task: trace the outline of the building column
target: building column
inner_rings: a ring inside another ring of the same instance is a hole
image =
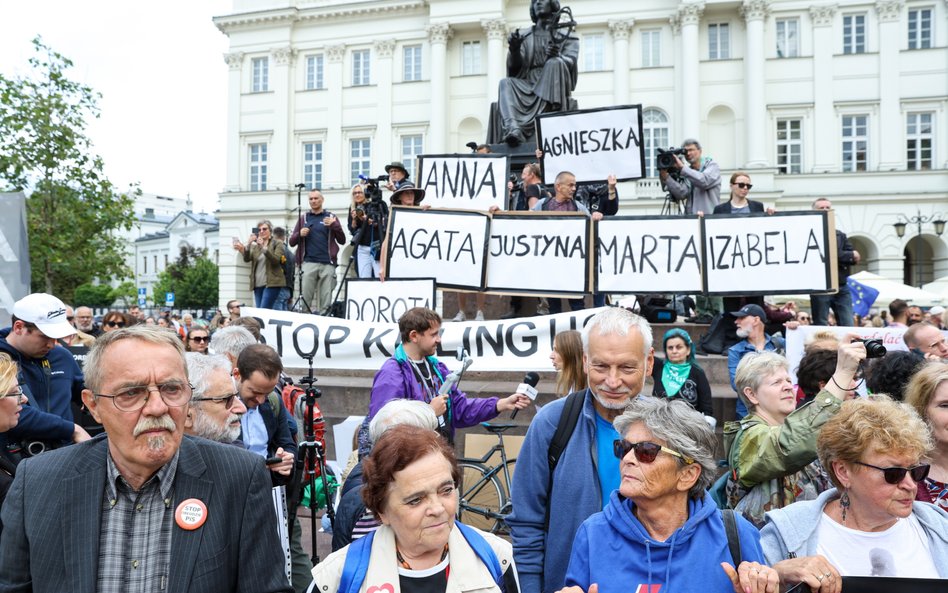
[[[481,20],[482,25],[487,37],[486,103],[485,107],[489,113],[491,103],[495,102],[498,97],[499,81],[506,76],[506,65],[504,48],[507,35],[507,27],[505,19]]]
[[[227,144],[227,161],[226,180],[224,188],[224,192],[233,192],[240,191],[240,131],[241,79],[242,67],[244,52],[225,53],[224,57],[229,69],[228,80]]]
[[[614,46],[613,89],[613,100],[615,105],[624,105],[629,103],[630,74],[629,59],[629,36],[634,23],[634,19],[609,21],[609,26],[613,39]]]
[[[431,77],[430,82],[431,94],[430,137],[427,142],[426,151],[435,154],[444,153],[446,144],[447,93],[446,44],[453,34],[450,26],[446,23],[431,24],[427,29],[431,51]]]
[[[339,188],[348,186],[348,172],[345,165],[349,147],[343,145],[342,128],[342,98],[345,81],[343,71],[343,59],[346,50],[344,45],[334,45],[326,48],[327,64],[326,80],[327,84],[328,127],[326,133],[326,144],[324,148],[324,157],[325,161],[323,181],[323,188]]]
[[[396,44],[394,39],[377,40],[374,45],[374,52],[377,58],[374,79],[377,94],[376,109],[376,124],[375,141],[377,149],[372,150],[372,171],[379,171],[389,162],[400,159],[400,155],[393,145],[392,130],[393,88],[393,55]]]
[[[271,49],[271,59],[274,65],[272,80],[272,88],[274,92],[274,110],[272,143],[268,151],[268,189],[287,190],[296,182],[291,183],[292,173],[291,156],[293,152],[290,142],[290,115],[294,96],[293,79],[291,74],[295,51],[289,46]]]
[[[704,2],[681,5],[678,9],[677,16],[681,31],[681,91],[678,95],[685,98],[680,101],[680,115],[681,126],[680,133],[682,138],[700,138],[700,107],[699,78],[698,69],[700,57],[699,48],[699,33],[698,28],[705,6]]]
[[[803,172],[819,173],[839,171],[839,126],[834,113],[833,80],[833,23],[837,8],[836,4],[826,6],[811,6],[809,12],[813,27],[812,81],[814,102],[813,121],[814,139],[806,144],[813,147],[813,156],[810,169]],[[824,132],[832,130],[828,137],[835,140],[824,142],[816,142],[817,129]]]
[[[879,93],[880,101],[878,122],[879,134],[879,141],[872,144],[879,147],[878,170],[883,171],[902,170],[905,165],[903,133],[905,119],[901,112],[899,89],[899,49],[902,38],[902,34],[899,21],[904,2],[900,0],[878,0],[875,5],[879,23]]]
[[[764,22],[769,12],[768,0],[745,0],[740,9],[746,23],[744,66],[744,79],[745,99],[744,112],[745,152],[744,159],[746,168],[762,168],[768,166],[767,151],[765,140],[768,136],[766,132],[767,118],[765,93],[764,30]]]

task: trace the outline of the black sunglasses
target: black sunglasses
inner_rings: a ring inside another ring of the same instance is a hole
[[[209,337],[207,336],[189,336],[189,339],[198,342],[209,342]]]
[[[125,323],[120,321],[114,321],[110,320],[105,322],[105,325],[111,327],[125,328]]]
[[[735,183],[736,186],[741,189],[747,189],[749,190],[753,188],[752,184],[746,183]]]
[[[907,472],[911,476],[913,481],[917,483],[921,482],[928,476],[930,469],[930,464],[920,464],[910,468],[898,467],[890,467],[884,468],[862,462],[857,461],[856,464],[872,468],[883,472],[884,478],[887,483],[894,485],[899,484],[904,478]]]
[[[688,464],[694,463],[694,460],[678,452],[652,442],[647,442],[631,443],[623,439],[616,439],[613,443],[613,447],[614,455],[620,460],[626,457],[630,451],[634,451],[636,459],[642,463],[650,463],[654,462],[659,452],[663,451],[671,455],[678,457]]]

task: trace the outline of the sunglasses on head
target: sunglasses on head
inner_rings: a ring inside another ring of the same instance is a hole
[[[105,322],[105,325],[111,327],[125,328],[125,323],[121,321],[110,320]]]
[[[878,470],[883,472],[883,475],[886,482],[893,485],[898,484],[902,481],[907,473],[911,476],[913,481],[917,483],[921,482],[928,476],[930,469],[930,464],[920,464],[910,468],[898,467],[890,467],[884,468],[862,462],[856,461],[857,464]]]
[[[735,183],[736,186],[741,189],[747,189],[749,190],[753,188],[752,184],[746,183]]]
[[[688,464],[694,463],[694,460],[678,452],[652,442],[647,442],[631,443],[623,439],[616,439],[613,443],[614,455],[620,460],[624,459],[630,451],[634,451],[636,460],[642,463],[650,463],[654,462],[659,452],[663,451],[671,455],[678,457]]]

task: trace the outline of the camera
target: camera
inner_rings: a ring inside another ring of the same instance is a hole
[[[881,339],[856,339],[852,342],[861,342],[865,345],[867,354],[866,353],[866,358],[880,358],[886,355],[887,351]]]
[[[670,171],[676,170],[677,168],[675,157],[677,155],[684,157],[686,153],[684,148],[680,148],[670,147],[667,151],[657,147],[657,154],[655,158],[655,165],[656,169]]]
[[[511,193],[523,191],[523,183],[521,179],[515,174],[510,174],[508,178],[508,182],[513,184],[512,188],[510,191]]]

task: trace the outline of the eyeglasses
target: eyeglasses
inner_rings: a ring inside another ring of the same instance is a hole
[[[190,340],[198,342],[209,342],[210,337],[206,336],[189,336],[189,340]]]
[[[103,397],[112,399],[114,406],[121,411],[132,412],[144,408],[152,392],[157,391],[165,404],[171,407],[180,407],[186,405],[190,399],[193,387],[187,383],[177,382],[170,382],[157,385],[141,385],[128,387],[115,395],[94,394],[95,397]]]
[[[265,231],[269,231],[270,229],[267,227],[260,227],[257,229],[259,234]]]
[[[634,451],[636,459],[642,463],[650,463],[654,462],[659,452],[663,451],[669,454],[680,458],[687,464],[695,463],[693,459],[678,452],[652,442],[647,442],[631,443],[623,439],[615,439],[613,445],[614,455],[620,460],[624,459],[630,451]]]
[[[883,472],[885,481],[890,484],[895,485],[900,483],[904,478],[907,472],[911,476],[913,481],[917,483],[921,482],[928,476],[930,469],[930,464],[920,464],[910,468],[898,467],[890,467],[884,468],[862,462],[857,461],[856,464],[872,468]]]
[[[735,183],[736,186],[741,189],[746,189],[748,190],[752,189],[753,185],[748,183]]]
[[[235,398],[239,397],[239,393],[235,392],[227,395],[211,397],[192,397],[190,401],[195,402],[206,401],[223,402],[226,410],[230,410],[235,402]]]
[[[8,397],[14,397],[18,399],[24,395],[24,392],[21,386],[17,385],[14,391],[4,394],[0,394],[0,399]]]
[[[104,322],[104,326],[105,325],[109,327],[114,327],[123,328],[125,327],[125,323],[121,321],[117,321],[112,320]]]

